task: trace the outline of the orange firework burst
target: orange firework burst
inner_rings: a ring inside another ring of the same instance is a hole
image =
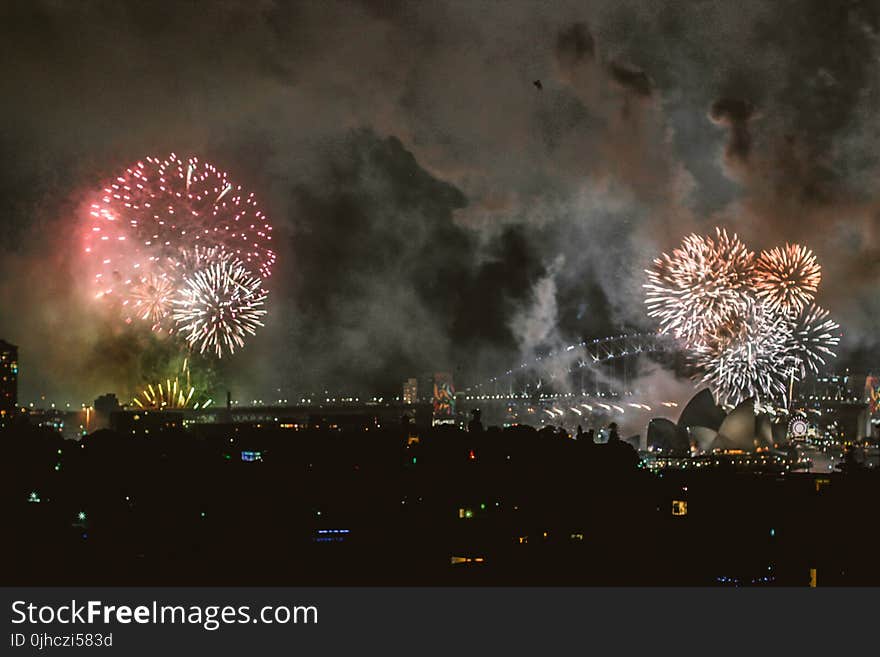
[[[776,309],[798,314],[812,302],[821,281],[821,269],[812,250],[797,244],[786,244],[784,248],[778,247],[762,252],[755,263],[755,286],[757,296]]]
[[[165,274],[158,275],[150,273],[141,279],[140,283],[132,286],[130,296],[136,312],[140,319],[152,321],[155,330],[171,310],[171,299],[176,291],[173,281]]]

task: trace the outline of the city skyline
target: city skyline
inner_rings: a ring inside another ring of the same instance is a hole
[[[654,0],[304,0],[118,1],[7,0],[0,3],[0,224],[0,432],[8,586],[175,587],[154,600],[194,587],[239,587],[292,601],[291,587],[369,587],[443,587],[444,611],[430,620],[447,628],[459,594],[472,601],[495,587],[727,587],[866,587],[879,585],[880,525],[871,520],[880,482],[880,127],[880,8],[862,0],[704,0],[695,3]],[[357,638],[394,636],[426,612],[413,601],[376,633],[361,614]],[[573,604],[554,619],[560,628],[600,617]],[[674,638],[693,634],[684,605],[665,626]],[[515,626],[494,624],[486,612],[468,621],[501,637]],[[338,649],[336,617],[316,637]],[[13,620],[12,647],[25,646],[25,626]],[[378,607],[373,590],[360,590],[353,599]],[[67,600],[112,596],[73,589]],[[783,615],[768,631],[790,638]],[[38,621],[52,610],[44,588]]]
[[[162,375],[163,345],[132,326],[120,326],[89,298],[78,245],[90,204],[109,179],[146,156],[164,157],[172,152],[214,163],[255,195],[275,227],[276,270],[268,282],[267,324],[215,372],[220,386],[257,399],[278,388],[336,389],[362,395],[397,390],[402,380],[424,371],[450,371],[466,382],[489,377],[528,357],[584,340],[657,327],[644,311],[643,269],[690,233],[711,234],[717,225],[736,233],[758,250],[796,241],[814,251],[823,269],[820,297],[844,333],[835,368],[869,369],[879,359],[872,321],[877,305],[869,264],[875,255],[871,100],[878,90],[868,74],[878,19],[864,4],[838,9],[821,2],[805,2],[798,29],[787,23],[788,5],[754,2],[735,12],[725,2],[705,3],[698,14],[656,3],[578,3],[544,15],[533,3],[510,3],[506,9],[443,3],[414,7],[353,3],[275,6],[257,12],[233,2],[199,13],[200,32],[192,35],[193,8],[174,6],[160,26],[152,11],[131,6],[74,8],[14,2],[3,7],[5,22],[20,26],[3,45],[8,66],[0,186],[6,230],[0,332],[30,356],[21,377],[22,398],[91,398],[108,391],[129,392]],[[210,39],[234,22],[237,29],[221,44]],[[110,84],[136,69],[140,73],[132,85]],[[825,59],[829,42],[850,56]]]

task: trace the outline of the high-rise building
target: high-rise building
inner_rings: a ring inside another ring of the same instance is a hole
[[[447,372],[443,372],[434,374],[433,391],[433,416],[435,424],[442,423],[454,422],[455,418],[455,391],[453,381],[452,374]]]
[[[403,403],[408,404],[414,404],[418,402],[418,380],[415,378],[408,378],[403,384]]]
[[[95,399],[93,404],[94,412],[94,417],[91,423],[91,429],[102,429],[111,427],[111,420],[114,414],[122,409],[122,408],[115,393],[105,393]]]
[[[0,418],[5,418],[15,414],[17,405],[18,352],[18,347],[0,339]]]

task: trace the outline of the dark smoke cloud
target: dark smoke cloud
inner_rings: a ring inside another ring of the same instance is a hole
[[[813,246],[825,268],[824,298],[863,357],[877,350],[873,318],[879,309],[873,263],[880,261],[876,188],[880,148],[877,8],[870,3],[834,3],[823,0],[677,3],[602,0],[553,3],[285,3],[230,0],[216,3],[8,2],[0,6],[2,77],[0,81],[0,208],[5,233],[0,284],[0,336],[22,345],[22,395],[76,395],[83,399],[130,386],[150,368],[138,355],[150,339],[115,330],[88,297],[77,263],[78,218],[85,198],[116,170],[146,154],[195,153],[218,164],[259,197],[276,227],[280,257],[266,329],[219,373],[239,396],[320,386],[394,390],[402,378],[433,369],[453,369],[460,381],[502,371],[543,342],[559,343],[645,325],[639,273],[651,258],[693,230],[709,232],[717,222],[735,230],[757,248],[799,239]],[[522,330],[543,315],[556,317],[546,333]]]
[[[728,128],[730,133],[726,149],[726,156],[733,160],[744,161],[748,160],[751,143],[751,137],[749,127],[749,122],[752,118],[754,113],[754,105],[748,101],[730,98],[722,98],[712,104],[709,115],[713,121]]]
[[[626,65],[616,62],[611,62],[609,66],[609,71],[612,78],[615,81],[621,86],[632,91],[638,95],[646,97],[651,95],[653,90],[653,84],[650,78],[645,71],[635,69]]]
[[[556,42],[556,53],[557,61],[563,69],[572,69],[579,65],[585,60],[594,58],[595,52],[595,43],[586,23],[578,22],[559,30]]]

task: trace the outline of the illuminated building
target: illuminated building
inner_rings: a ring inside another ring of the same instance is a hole
[[[677,427],[669,423],[654,422],[654,434],[661,445],[669,444],[677,446],[680,452],[685,442],[678,436],[682,430],[686,431],[690,442],[700,452],[705,453],[734,450],[744,452],[771,447],[774,442],[771,425],[765,417],[757,414],[753,398],[742,402],[727,415],[717,415],[710,396],[698,393],[687,406]],[[714,426],[695,424],[701,421]]]
[[[15,414],[17,406],[18,349],[15,345],[0,340],[0,422]]]
[[[804,392],[799,396],[816,401],[857,401],[858,393],[854,388],[848,371],[841,373],[827,374],[816,376],[812,382],[812,386],[803,385]],[[865,380],[867,385],[867,379],[872,377],[868,375]]]
[[[415,404],[418,400],[418,380],[415,378],[410,378],[403,383],[403,402],[406,404]]]
[[[434,375],[433,394],[433,419],[435,424],[454,422],[455,416],[455,391],[452,376],[450,373],[441,372]]]

